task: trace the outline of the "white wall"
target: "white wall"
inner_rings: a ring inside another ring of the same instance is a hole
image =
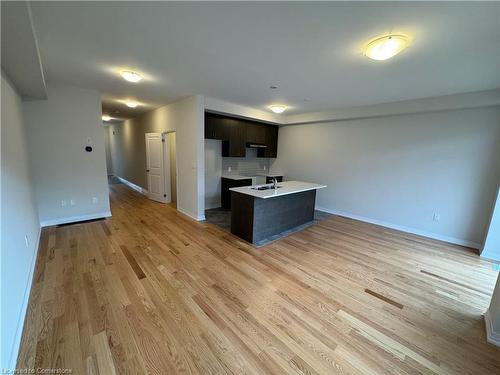
[[[1,353],[0,368],[13,368],[16,361],[26,310],[37,252],[40,229],[37,208],[35,202],[26,142],[26,131],[23,119],[21,99],[4,77],[2,72],[1,85],[1,238]],[[25,243],[25,235],[28,239],[28,244]]]
[[[177,196],[177,209],[182,212],[198,220],[204,220],[204,177],[204,102],[202,96],[197,95],[176,102],[146,113],[134,119],[128,120],[122,124],[112,125],[112,133],[110,141],[112,162],[114,174],[142,187],[147,190],[145,144],[145,133],[152,132],[176,131],[176,160],[178,173],[177,178],[178,187]]]
[[[24,102],[23,106],[28,132],[28,136],[39,215],[42,226],[66,222],[102,217],[110,215],[104,142],[104,131],[101,118],[101,102],[100,93],[96,91],[65,86],[48,86],[48,100]],[[89,136],[92,141],[93,153],[84,151]],[[66,200],[66,207],[61,206],[61,200]],[[93,197],[97,198],[97,203],[92,202]],[[75,205],[71,205],[70,200],[74,200]]]
[[[205,208],[207,209],[216,208],[221,206],[221,187],[222,165],[222,141],[219,140],[205,139]]]
[[[479,109],[472,109],[316,124],[288,126],[280,128],[278,151],[278,157],[270,169],[284,172],[289,180],[302,180],[328,184],[328,188],[318,191],[317,206],[324,209],[449,241],[462,243],[478,247],[483,240],[499,178],[500,168],[500,119],[499,106]],[[440,222],[433,221],[433,213],[440,213]]]

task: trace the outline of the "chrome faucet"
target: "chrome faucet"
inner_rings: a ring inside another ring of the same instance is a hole
[[[273,180],[273,189],[277,190],[275,189],[277,189],[277,178],[275,177],[271,177]]]

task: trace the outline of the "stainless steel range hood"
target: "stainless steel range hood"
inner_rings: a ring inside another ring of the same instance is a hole
[[[266,148],[267,146],[265,144],[252,142],[247,142],[246,145],[247,148]]]

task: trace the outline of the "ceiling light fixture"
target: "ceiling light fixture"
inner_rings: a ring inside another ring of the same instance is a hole
[[[138,105],[138,103],[134,101],[126,101],[125,103],[127,107],[132,108],[136,108]]]
[[[404,35],[387,35],[382,37],[377,38],[369,42],[365,47],[364,54],[371,59],[376,60],[385,60],[390,58],[394,56],[402,51],[407,48],[410,42],[409,38]]]
[[[102,118],[103,121],[107,121],[106,122],[111,120],[111,117],[108,115],[103,115]]]
[[[279,114],[283,113],[287,108],[286,106],[282,105],[272,105],[268,107],[270,108],[272,112]]]
[[[142,80],[142,76],[139,74],[135,72],[131,71],[121,71],[121,76],[126,80],[133,83],[136,83]]]

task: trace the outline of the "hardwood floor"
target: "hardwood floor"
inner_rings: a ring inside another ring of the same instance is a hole
[[[496,277],[491,265],[467,249],[336,216],[257,250],[209,223],[198,223],[178,213],[171,207],[150,201],[123,185],[111,185],[112,219],[43,230],[18,363],[19,368],[71,368],[74,374],[171,374],[184,373],[207,374],[334,374],[500,374],[500,349],[486,343],[482,316],[488,305]]]

